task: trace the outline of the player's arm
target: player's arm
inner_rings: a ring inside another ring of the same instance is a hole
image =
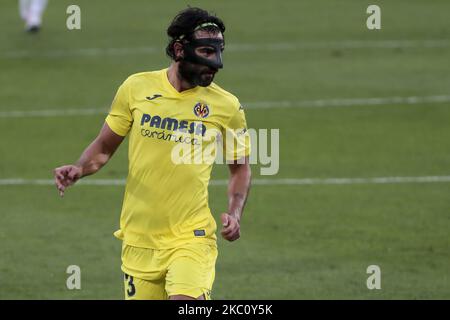
[[[84,151],[76,164],[70,165],[65,165],[54,169],[54,175],[56,187],[59,191],[62,197],[66,188],[72,185],[81,178],[95,173],[101,169],[108,161],[112,156],[124,139],[124,137],[113,132],[106,122],[105,122],[99,134],[96,138]]]
[[[245,163],[240,164],[236,161],[229,165],[230,177],[228,187],[228,213],[223,213],[221,216],[223,227],[221,233],[224,238],[229,241],[236,241],[240,236],[240,221],[246,202],[249,192],[251,181],[251,171],[248,157],[245,158]]]

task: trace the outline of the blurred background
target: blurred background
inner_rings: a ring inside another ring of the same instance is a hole
[[[99,131],[117,88],[131,73],[166,68],[170,62],[164,51],[167,41],[165,30],[176,13],[190,5],[213,11],[226,22],[225,68],[216,76],[215,82],[239,97],[245,108],[249,128],[280,128],[280,170],[276,176],[260,176],[258,164],[253,167],[254,183],[242,222],[242,237],[236,244],[220,240],[213,299],[450,299],[450,39],[449,0],[402,0],[388,1],[334,0],[240,1],[50,0],[39,33],[25,32],[16,1],[8,0],[0,5],[0,299],[123,299],[123,286],[120,265],[120,242],[111,235],[118,227],[124,187],[110,179],[125,179],[127,172],[127,143],[123,144],[108,165],[96,175],[85,179],[105,181],[104,185],[76,185],[61,199],[52,183],[52,169],[60,165],[74,162]],[[226,185],[210,185],[210,204],[216,219],[227,208]],[[66,9],[71,3],[81,7],[81,30],[68,30]],[[368,30],[366,9],[372,3],[381,7],[381,30]],[[80,265],[82,290],[68,290],[66,268],[70,265]],[[366,285],[368,265],[378,265],[381,270],[381,290],[369,290]],[[226,166],[215,165],[213,181],[226,179],[228,175]]]

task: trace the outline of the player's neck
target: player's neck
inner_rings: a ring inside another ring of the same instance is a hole
[[[176,63],[172,63],[168,69],[167,73],[168,79],[171,85],[179,92],[181,92],[192,88],[196,86],[194,86],[182,78],[179,74],[178,70],[178,66]]]

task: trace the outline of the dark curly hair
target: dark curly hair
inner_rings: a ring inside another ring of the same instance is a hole
[[[166,48],[166,54],[174,60],[175,60],[174,44],[176,41],[180,41],[180,37],[183,36],[183,40],[189,41],[193,36],[195,28],[204,23],[213,23],[217,25],[217,27],[213,26],[207,26],[201,29],[215,33],[221,32],[223,34],[225,31],[225,25],[221,19],[205,10],[195,7],[188,7],[188,8],[178,13],[172,21],[167,30],[167,34],[169,37],[169,42]]]

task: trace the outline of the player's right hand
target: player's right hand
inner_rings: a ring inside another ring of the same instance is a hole
[[[65,165],[54,169],[55,184],[58,190],[61,197],[64,197],[64,192],[67,187],[72,185],[78,181],[82,176],[82,168],[78,166],[74,165]]]

